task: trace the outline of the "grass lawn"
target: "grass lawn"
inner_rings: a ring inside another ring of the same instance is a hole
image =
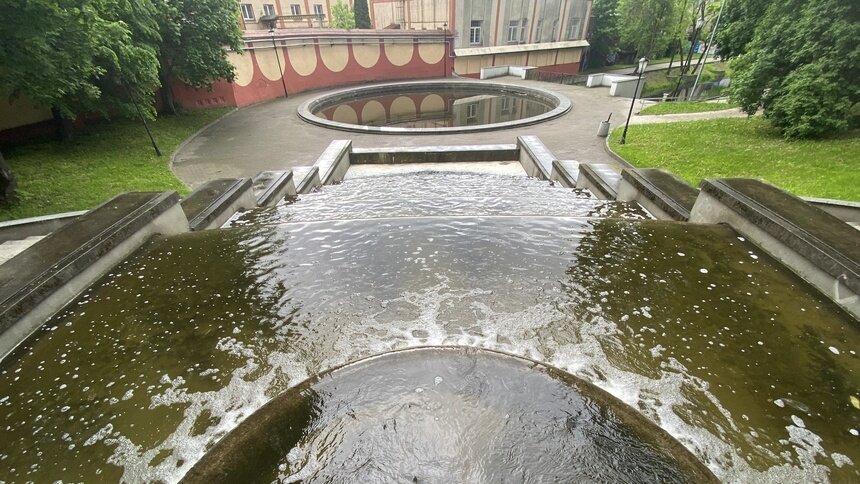
[[[621,129],[614,130],[610,139],[611,148],[635,166],[662,168],[674,173],[697,186],[702,178],[736,177],[759,178],[797,195],[856,201],[860,201],[860,130],[856,129],[833,139],[821,140],[786,141],[761,117],[716,119],[712,120],[629,126],[626,145],[618,145]]]
[[[674,102],[662,102],[645,108],[638,114],[643,115],[659,115],[685,113],[692,113],[716,111],[720,111],[735,108],[735,105],[727,103],[720,103],[680,101]]]
[[[0,220],[8,220],[91,208],[122,192],[175,190],[185,195],[189,190],[168,168],[170,154],[185,139],[205,125],[228,112],[230,107],[188,112],[175,116],[162,116],[150,124],[154,136],[163,154],[160,158],[156,156],[144,129],[139,121],[119,120],[94,124],[78,131],[75,140],[66,144],[54,141],[42,142],[3,149],[3,154],[18,179],[20,201],[14,206],[0,209]]]

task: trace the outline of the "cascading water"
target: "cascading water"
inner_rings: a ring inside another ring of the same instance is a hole
[[[0,366],[0,480],[175,481],[182,477],[213,443],[272,398],[310,376],[357,359],[408,347],[461,345],[499,350],[552,364],[597,385],[639,411],[679,440],[722,480],[848,481],[860,479],[860,402],[860,331],[849,317],[727,227],[652,221],[636,206],[595,200],[576,192],[526,178],[461,174],[422,173],[353,179],[272,209],[249,212],[232,221],[233,228],[156,239],[96,284]]]

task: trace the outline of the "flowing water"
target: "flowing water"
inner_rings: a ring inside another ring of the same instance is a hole
[[[268,211],[256,211],[234,220],[234,228],[154,239],[50,321],[36,337],[0,364],[0,480],[176,481],[220,438],[270,399],[314,374],[362,358],[405,347],[461,345],[499,350],[552,364],[599,386],[637,410],[677,438],[720,478],[729,481],[857,481],[860,461],[860,332],[856,322],[726,226],[644,220],[642,209],[584,198],[582,194],[525,178],[458,175],[416,174],[349,181]],[[501,199],[518,197],[524,204],[515,208]],[[414,201],[396,202],[397,191]]]

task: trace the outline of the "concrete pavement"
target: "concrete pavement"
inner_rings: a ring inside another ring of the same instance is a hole
[[[521,80],[507,76],[489,81],[524,85],[554,91],[568,97],[573,106],[570,112],[556,119],[540,124],[504,130],[467,134],[435,135],[393,135],[356,133],[333,130],[309,124],[297,118],[296,108],[309,99],[321,95],[322,91],[302,94],[240,109],[203,130],[180,147],[172,157],[172,170],[183,182],[193,188],[208,180],[223,177],[250,177],[263,170],[276,170],[312,164],[333,139],[351,139],[355,148],[406,146],[515,143],[518,135],[537,135],[561,159],[573,159],[584,162],[619,164],[603,150],[604,139],[596,136],[599,123],[612,113],[613,127],[624,123],[629,106],[629,99],[608,97],[608,88],[590,88]]]

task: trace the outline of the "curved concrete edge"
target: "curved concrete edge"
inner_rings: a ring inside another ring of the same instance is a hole
[[[179,205],[179,198],[176,192],[147,193],[135,192],[119,195],[99,206],[25,250],[0,267],[0,357],[4,357],[26,340],[53,316],[97,280],[139,248],[155,234],[171,235],[188,231],[188,222]]]
[[[510,84],[466,81],[439,80],[441,81],[429,81],[377,84],[340,90],[311,99],[298,107],[297,114],[302,120],[318,126],[345,131],[373,134],[457,134],[499,130],[532,125],[553,119],[563,115],[570,111],[572,104],[568,98],[552,91]],[[354,100],[357,96],[377,94],[391,94],[399,91],[404,92],[416,89],[424,89],[431,91],[451,89],[482,90],[491,88],[537,97],[553,103],[558,107],[544,114],[520,120],[486,125],[436,128],[411,128],[364,126],[327,120],[316,116],[313,112],[325,105],[337,103],[346,100]]]
[[[239,110],[239,108],[234,108],[223,115],[207,124],[196,131],[180,143],[173,151],[170,155],[168,162],[168,167],[177,179],[184,184],[180,178],[174,173],[174,166],[176,157],[187,145],[193,141],[204,132],[213,126],[219,123],[227,117]]]
[[[609,145],[609,140],[611,137],[611,132],[605,139],[603,144],[604,150],[607,154],[617,161],[624,167],[633,169],[637,168],[613,150]]]
[[[609,409],[618,420],[631,427],[642,429],[653,439],[652,443],[674,458],[693,474],[691,478],[698,483],[714,483],[719,482],[711,470],[694,455],[692,451],[644,414],[596,385],[571,373],[547,363],[523,356],[494,349],[453,345],[449,346],[420,346],[389,351],[357,359],[341,365],[326,369],[288,389],[265,404],[223,437],[202,456],[180,480],[182,484],[241,481],[248,479],[248,457],[256,460],[261,456],[275,464],[283,457],[284,447],[289,448],[288,442],[284,442],[281,437],[293,424],[285,418],[303,401],[293,396],[310,391],[315,384],[339,371],[384,358],[431,350],[474,353],[484,352],[490,356],[515,359],[536,371],[544,371],[553,377],[576,389],[599,407]]]

